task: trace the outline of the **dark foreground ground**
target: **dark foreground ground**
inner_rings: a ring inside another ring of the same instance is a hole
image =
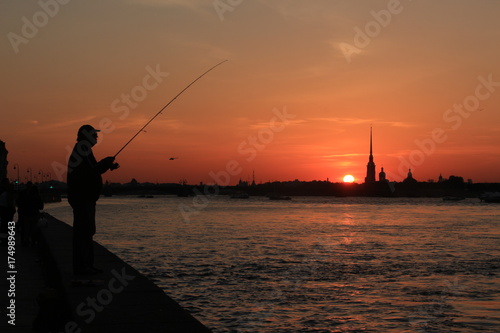
[[[72,274],[71,257],[72,227],[47,215],[48,221],[47,226],[41,229],[39,245],[35,246],[26,246],[21,244],[20,237],[16,235],[15,257],[14,267],[8,267],[8,246],[3,243],[0,248],[4,254],[0,266],[2,277],[0,281],[1,294],[0,325],[0,332],[107,332],[166,332],[193,333],[210,331],[143,275],[99,244],[95,243],[96,266],[103,269],[104,273],[76,279]],[[10,304],[15,300],[15,310]]]

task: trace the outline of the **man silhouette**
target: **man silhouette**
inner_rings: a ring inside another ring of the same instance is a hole
[[[96,144],[99,130],[94,129],[91,125],[82,125],[78,131],[77,140],[69,159],[68,164],[67,182],[68,186],[68,201],[73,210],[73,270],[75,275],[84,275],[97,274],[103,271],[94,267],[93,240],[92,238],[96,231],[95,216],[96,203],[99,198],[103,183],[101,174],[109,170],[113,170],[119,167],[118,163],[114,163],[114,157],[107,157],[97,163],[92,151],[92,147]]]

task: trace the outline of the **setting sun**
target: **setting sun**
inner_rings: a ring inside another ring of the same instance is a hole
[[[344,175],[343,182],[351,183],[354,182],[355,179],[354,178],[352,175],[346,175],[345,177]]]

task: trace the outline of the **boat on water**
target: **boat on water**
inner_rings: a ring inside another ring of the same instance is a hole
[[[443,196],[443,201],[458,201],[465,200],[465,197],[457,196],[445,196],[444,198]]]
[[[500,203],[500,192],[485,192],[479,196],[479,199],[482,201],[480,202],[493,203]]]

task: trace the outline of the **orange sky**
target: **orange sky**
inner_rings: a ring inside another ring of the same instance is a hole
[[[68,151],[74,144],[78,127],[86,123],[106,129],[94,151],[98,158],[115,154],[135,132],[191,81],[210,67],[225,59],[230,60],[208,74],[183,94],[117,157],[121,168],[105,175],[107,181],[126,182],[135,177],[140,182],[178,182],[183,179],[193,183],[227,179],[232,184],[241,179],[251,180],[254,170],[257,181],[282,180],[322,180],[341,181],[344,175],[352,174],[359,183],[364,179],[368,157],[369,130],[372,123],[374,136],[374,159],[378,173],[382,165],[391,180],[400,181],[410,166],[416,179],[421,181],[456,175],[478,182],[500,182],[500,20],[500,2],[487,0],[352,1],[174,0],[127,0],[91,1],[46,0],[29,2],[6,0],[0,4],[2,23],[2,62],[0,140],[5,141],[9,152],[9,176],[15,180],[14,163],[20,166],[21,180],[28,175],[27,168],[63,180]]]

